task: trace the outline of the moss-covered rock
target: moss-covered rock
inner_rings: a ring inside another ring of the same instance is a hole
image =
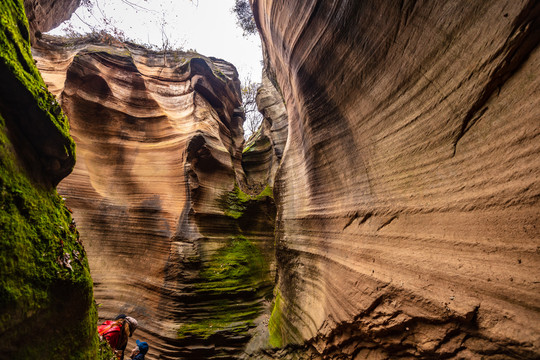
[[[271,187],[267,185],[258,195],[251,195],[244,192],[236,185],[233,190],[223,195],[220,200],[220,206],[224,213],[226,215],[235,219],[238,219],[243,216],[250,205],[264,200],[267,198],[273,199],[273,191]]]
[[[268,327],[270,336],[269,337],[269,342],[272,347],[282,347],[283,342],[282,337],[281,325],[282,321],[281,304],[282,299],[280,293],[278,291],[274,300],[273,308],[269,322]]]
[[[100,341],[99,344],[98,356],[97,359],[100,360],[109,360],[115,356],[115,354],[113,350],[105,339],[102,340],[104,341]]]
[[[10,354],[10,358],[23,359],[43,358],[43,354],[56,354],[54,358],[78,359],[91,358],[96,346],[96,315],[92,294],[92,282],[84,249],[80,242],[69,212],[56,192],[33,183],[18,165],[11,145],[5,134],[5,123],[0,116],[0,217],[0,312],[0,330],[4,340],[0,345],[0,352]]]
[[[256,300],[258,295],[261,290],[268,287],[268,275],[267,264],[259,249],[245,237],[240,235],[232,238],[229,244],[217,251],[211,260],[205,264],[200,272],[198,281],[193,284],[194,292],[200,296],[205,298],[211,310],[206,318],[183,324],[178,331],[178,338],[194,337],[204,339],[223,333],[242,335],[246,335],[255,318],[260,313],[261,307],[260,302]]]
[[[0,272],[0,352],[2,358],[21,359],[96,359],[98,352],[98,342],[96,328],[97,313],[93,300],[93,289],[86,256],[70,213],[52,186],[71,170],[74,160],[74,146],[68,131],[67,121],[55,99],[47,90],[33,62],[29,46],[28,26],[21,0],[7,0],[0,4],[1,23],[0,28]]]
[[[245,236],[238,236],[230,240],[232,242],[218,251],[212,260],[206,264],[200,275],[203,280],[198,286],[198,292],[209,293],[209,294],[225,292],[230,293],[237,293],[245,291],[253,291],[264,278],[265,268],[265,262],[263,257],[258,248],[251,243]]]
[[[196,241],[197,255],[183,262],[183,271],[180,275],[183,283],[182,291],[178,298],[179,310],[178,320],[180,324],[177,334],[182,349],[179,355],[186,358],[228,359],[236,358],[252,339],[266,332],[265,322],[270,314],[269,306],[271,301],[275,275],[274,240],[273,234],[276,210],[271,187],[267,187],[257,195],[246,194],[238,185],[233,185],[232,189],[215,198],[221,212],[211,213],[193,212],[193,220],[201,237]]]
[[[48,90],[35,64],[30,51],[28,25],[21,0],[8,0],[1,3],[0,10],[0,110],[4,118],[6,126],[9,131],[10,139],[17,152],[19,160],[23,161],[31,177],[43,183],[54,186],[72,171],[75,161],[75,145],[69,134],[69,125],[67,119],[55,98]]]

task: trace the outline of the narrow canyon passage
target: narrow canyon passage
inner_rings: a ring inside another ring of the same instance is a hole
[[[239,353],[251,337],[254,325],[269,315],[275,272],[273,236],[275,212],[272,190],[263,179],[247,179],[241,163],[243,138],[240,87],[236,69],[225,61],[207,58],[196,53],[161,54],[136,46],[79,41],[76,45],[45,37],[34,47],[34,56],[47,85],[60,101],[70,120],[71,133],[77,145],[77,163],[72,173],[57,187],[73,214],[84,240],[95,285],[94,296],[100,304],[100,318],[113,318],[119,313],[132,314],[139,322],[138,336],[152,344],[152,353],[165,358],[222,358]],[[239,186],[245,189],[248,181],[264,191],[251,195],[245,194]]]
[[[256,101],[264,119],[259,130],[248,142],[243,139],[242,85],[234,63],[189,51],[158,51],[108,38],[59,38],[42,34],[73,11],[78,1],[24,1],[30,26],[26,27],[22,3],[12,0],[2,8],[3,50],[0,74],[8,86],[1,86],[0,113],[2,128],[2,258],[0,334],[8,334],[15,326],[31,319],[46,329],[62,311],[75,318],[72,328],[80,341],[78,353],[60,358],[94,359],[98,346],[94,322],[124,313],[139,319],[135,337],[151,344],[147,359],[534,359],[540,358],[540,3],[533,0],[464,1],[249,0],[263,48],[264,70]],[[51,354],[55,347],[54,332],[42,332],[51,349],[39,342],[20,351],[25,332],[36,338],[37,333],[23,327],[9,335],[9,344],[0,349],[13,358],[41,358],[31,351]],[[48,276],[36,278],[29,270],[10,280],[24,260]],[[13,231],[15,220],[33,234],[29,242]],[[18,248],[33,249],[24,258]],[[43,218],[38,208],[53,215]],[[43,231],[45,221],[54,232]]]

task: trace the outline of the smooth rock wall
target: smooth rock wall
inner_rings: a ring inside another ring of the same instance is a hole
[[[206,358],[225,358],[238,353],[250,338],[264,311],[264,298],[270,296],[275,265],[273,247],[273,224],[275,213],[271,192],[256,198],[244,194],[239,188],[245,181],[241,163],[243,135],[240,107],[240,86],[236,69],[225,61],[192,53],[175,52],[155,53],[133,44],[103,43],[87,40],[60,40],[47,37],[36,45],[34,53],[39,68],[52,92],[56,94],[70,118],[71,132],[77,146],[77,163],[72,174],[61,183],[59,189],[72,210],[87,249],[101,320],[123,313],[133,316],[140,322],[135,337],[149,341],[150,346],[149,359]]]
[[[540,75],[539,28],[540,4],[536,1],[336,1],[253,0],[253,9],[270,62],[286,103],[289,122],[288,139],[276,180],[278,293],[269,326],[271,344],[276,347],[300,344],[299,358],[343,356],[347,358],[536,358],[540,356],[540,205]],[[285,358],[283,350],[273,356]]]

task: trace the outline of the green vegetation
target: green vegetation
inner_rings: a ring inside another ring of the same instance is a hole
[[[255,198],[255,200],[260,200],[264,198],[265,197],[269,197],[273,199],[273,189],[268,184]]]
[[[255,299],[258,295],[260,288],[266,284],[267,265],[259,249],[243,236],[237,236],[232,238],[229,244],[216,252],[212,258],[200,272],[198,282],[194,284],[195,293],[199,294],[209,301],[212,310],[206,319],[182,325],[178,331],[178,338],[194,337],[205,339],[222,331],[242,334],[246,332],[253,323],[253,319],[260,313],[261,307],[257,301],[245,301],[250,298]],[[244,301],[237,301],[242,298]]]
[[[265,149],[271,146],[270,140],[266,137],[260,138],[258,136],[263,128],[259,127],[258,129],[250,138],[242,152],[244,154],[258,150]]]
[[[92,296],[92,282],[84,249],[78,239],[78,234],[74,226],[69,212],[56,192],[42,188],[29,180],[22,169],[18,167],[9,142],[5,134],[4,121],[0,116],[0,215],[0,321],[0,333],[7,333],[3,339],[16,345],[18,341],[24,341],[24,346],[18,347],[13,357],[19,359],[42,358],[42,354],[51,354],[63,350],[67,355],[62,358],[79,359],[92,358],[86,355],[97,343],[95,322],[97,318]],[[65,317],[70,319],[68,324],[62,324],[62,333],[68,332],[70,336],[58,336],[46,325],[53,326]],[[34,332],[39,340],[26,344],[27,340]]]
[[[237,219],[241,217],[246,209],[246,203],[250,200],[250,196],[242,191],[236,184],[234,190],[226,194],[222,199],[222,208],[225,214],[226,215],[235,219]]]
[[[280,294],[278,290],[275,298],[274,303],[273,309],[271,315],[268,326],[270,336],[269,340],[271,347],[282,347],[283,343],[282,336],[282,312],[281,314],[282,299]]]
[[[0,330],[3,335],[0,349],[3,357],[14,359],[96,359],[98,344],[96,328],[97,313],[93,300],[93,286],[84,249],[80,242],[70,213],[55,190],[34,182],[20,164],[12,144],[8,138],[5,118],[6,114],[2,112],[0,118]],[[35,101],[39,111],[31,116],[39,116],[37,121],[54,124],[60,139],[64,140],[66,155],[74,156],[74,144],[69,135],[68,123],[53,95],[48,92],[30,54],[28,26],[22,0],[8,0],[0,3],[0,72],[4,94],[14,93]],[[4,98],[0,98],[3,111],[14,105]],[[25,107],[11,114],[12,123],[20,120],[13,114],[24,114]]]
[[[244,192],[235,184],[234,189],[223,195],[219,202],[224,214],[228,217],[227,222],[238,224],[237,235],[230,238],[226,244],[214,252],[208,261],[203,261],[197,279],[191,284],[193,296],[198,296],[205,305],[204,315],[198,315],[190,319],[179,328],[177,334],[179,339],[184,339],[189,341],[204,340],[214,337],[249,337],[248,330],[254,326],[254,321],[263,311],[261,300],[271,292],[271,283],[267,261],[258,246],[243,235],[243,227],[239,224],[245,220],[251,223],[253,219],[248,217],[242,217],[249,212],[258,212],[268,199],[273,197],[272,189],[269,185],[257,195],[249,195]],[[212,232],[206,236],[213,237]]]
[[[233,333],[239,335],[245,335],[249,329],[253,324],[253,320],[259,313],[259,309],[254,309],[250,311],[240,312],[225,308],[222,313],[214,314],[211,316],[197,322],[189,323],[182,325],[177,332],[178,339],[190,338],[207,339],[221,332]]]
[[[292,343],[300,343],[304,340],[301,334],[291,321],[291,316],[294,312],[295,304],[288,301],[285,303],[282,295],[276,287],[275,292],[275,297],[270,318],[268,325],[269,335],[269,345],[277,349]]]
[[[111,359],[115,356],[114,352],[106,340],[99,342],[98,359],[99,360],[109,360]]]
[[[232,239],[229,245],[219,250],[213,258],[200,273],[200,276],[203,281],[196,286],[198,292],[210,293],[225,292],[229,294],[244,291],[256,291],[257,287],[264,278],[265,268],[265,262],[263,257],[258,248],[243,236],[238,236]]]
[[[258,32],[256,24],[253,15],[252,11],[251,6],[248,0],[235,0],[235,4],[233,8],[232,7],[232,12],[236,15],[237,19],[237,24],[243,31],[243,35],[246,36],[255,34]]]
[[[225,82],[227,81],[227,78],[223,72],[216,66],[214,66],[213,70],[213,74],[220,79]]]
[[[266,197],[269,197],[273,199],[273,192],[272,188],[268,185],[257,195],[251,195],[247,194],[240,189],[236,183],[233,190],[223,196],[220,200],[220,205],[225,215],[226,215],[235,219],[238,219],[243,216],[247,208],[250,201],[258,201],[262,200]]]
[[[255,143],[255,141],[250,141],[252,142],[248,142],[242,151],[242,154],[244,154],[250,151],[253,147]]]
[[[58,131],[64,138],[66,145],[66,152],[71,156],[75,156],[75,145],[69,134],[69,124],[58,103],[52,94],[48,91],[31,55],[29,39],[28,23],[24,12],[24,8],[21,0],[11,0],[7,1],[3,1],[0,7],[0,73],[14,77],[21,85],[35,100],[44,117],[43,121],[47,121],[54,125]]]

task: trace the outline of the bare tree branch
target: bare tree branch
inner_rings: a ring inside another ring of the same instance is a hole
[[[256,132],[262,123],[263,118],[262,114],[258,110],[256,100],[257,91],[261,84],[257,83],[253,83],[250,78],[245,78],[244,85],[241,90],[242,94],[242,99],[244,110],[245,115],[244,130],[244,135],[245,139],[249,139],[250,136]]]
[[[134,9],[138,10],[137,9],[149,12],[156,13],[156,11],[154,10],[149,9],[142,6],[134,3],[128,0],[120,0],[127,5],[128,5]]]
[[[91,31],[93,31],[94,27],[88,23],[84,20],[75,12],[74,14],[75,14],[78,19],[79,17],[79,20],[87,26],[88,26]]]

